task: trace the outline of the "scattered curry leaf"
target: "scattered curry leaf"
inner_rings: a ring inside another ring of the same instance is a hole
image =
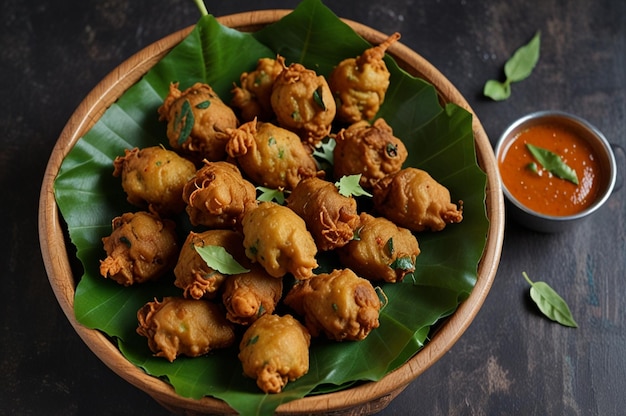
[[[415,265],[411,258],[412,257],[406,256],[404,257],[400,257],[395,260],[390,265],[391,268],[395,270],[413,270],[415,269]]]
[[[531,74],[539,59],[540,53],[540,33],[538,30],[529,43],[519,48],[505,64],[504,71],[506,79],[503,83],[496,80],[488,80],[485,85],[483,91],[484,95],[496,101],[501,101],[509,98],[511,91],[511,83],[521,81],[527,78]]]
[[[208,245],[204,246],[199,246],[193,245],[196,251],[206,263],[211,268],[225,274],[236,274],[249,272],[249,270],[240,265],[232,256],[231,254],[226,251],[224,247]]]
[[[175,129],[180,129],[178,140],[178,144],[181,145],[186,141],[191,133],[193,127],[195,122],[193,111],[190,104],[188,100],[185,100],[181,107],[181,112],[176,119]]]
[[[541,281],[535,282],[531,281],[526,272],[522,272],[523,275],[526,280],[531,286],[530,293],[531,299],[535,302],[542,313],[550,319],[568,327],[576,327],[578,326],[574,319],[568,306],[564,299],[553,289],[546,283]]]
[[[324,111],[326,111],[326,106],[323,100],[322,94],[323,90],[321,86],[314,91],[313,95],[313,99],[316,104]]]
[[[562,179],[567,180],[577,185],[579,184],[578,178],[575,170],[565,163],[559,155],[549,150],[527,143],[526,146],[535,159],[547,170],[554,175]]]
[[[336,145],[336,141],[332,138],[328,138],[323,140],[319,145],[314,148],[313,155],[320,168],[320,169],[324,170],[333,166],[334,164],[334,149]]]
[[[210,108],[211,103],[208,99],[197,104],[196,107],[198,109],[207,109],[209,106]]]
[[[268,202],[273,200],[282,205],[285,200],[284,191],[277,189],[273,189],[265,187],[259,186],[255,188],[261,193],[257,196],[257,200],[260,201]]]
[[[347,197],[352,196],[359,196],[363,195],[372,197],[372,195],[366,191],[361,187],[359,182],[361,177],[361,173],[356,175],[351,175],[343,176],[340,180],[335,183],[335,185],[338,189],[340,194]]]

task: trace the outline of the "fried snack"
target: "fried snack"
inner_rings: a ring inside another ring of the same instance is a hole
[[[337,119],[347,123],[354,123],[361,120],[373,120],[384,100],[389,84],[390,74],[383,59],[386,51],[389,46],[400,38],[400,33],[394,33],[379,45],[365,50],[358,58],[349,58],[342,61],[332,71],[328,80],[331,90],[337,102]]]
[[[205,159],[215,161],[224,159],[227,136],[225,132],[227,128],[237,128],[238,121],[233,110],[223,102],[209,84],[197,83],[182,92],[178,89],[178,83],[171,83],[168,95],[158,109],[159,119],[167,121],[167,137],[172,148],[185,153],[197,163]]]
[[[265,314],[272,314],[282,295],[283,285],[282,279],[278,279],[271,276],[259,265],[252,264],[249,272],[230,276],[224,281],[222,288],[223,288],[222,299],[227,311],[227,319],[234,323],[244,325],[249,325]]]
[[[236,86],[231,90],[233,97],[231,101],[231,105],[240,110],[241,119],[245,121],[250,121],[258,117],[261,120],[270,120],[273,116],[273,111],[271,105],[271,94],[274,81],[283,69],[283,63],[278,60],[270,58],[262,58],[258,60],[255,70],[249,72],[245,72],[240,75],[240,86]]]
[[[180,213],[186,205],[182,199],[182,189],[185,184],[194,174],[196,169],[193,163],[174,152],[159,146],[154,146],[141,149],[137,148],[125,150],[125,155],[116,157],[114,161],[114,177],[121,177],[122,186],[127,195],[128,202],[143,209],[147,208],[164,216]]]
[[[382,215],[400,226],[418,232],[426,230],[437,231],[443,230],[447,224],[460,222],[463,218],[461,201],[459,207],[451,202],[449,190],[435,180],[425,171],[415,168],[406,168],[396,173],[388,176],[377,182],[372,192],[375,209]]]
[[[238,168],[233,164],[225,161],[209,162],[205,160],[204,166],[196,172],[194,177],[185,184],[181,198],[187,205],[186,209],[192,225],[202,225],[212,228],[233,228],[239,224],[245,210],[256,204],[256,188],[252,183],[243,178]]]
[[[307,373],[309,368],[309,357],[310,335],[304,326],[290,315],[279,316],[267,314],[258,319],[246,330],[240,343],[240,350],[238,357],[242,364],[245,376],[256,379],[258,387],[266,393],[280,393],[288,381],[294,381]]]
[[[312,146],[316,145],[330,133],[331,125],[336,115],[336,105],[327,82],[324,77],[298,63],[293,63],[289,66],[284,68],[274,82],[271,98],[271,105],[280,126],[296,132],[302,140]]]
[[[158,357],[163,357],[172,362],[180,355],[195,357],[203,355],[214,349],[225,348],[234,344],[235,340],[234,326],[225,317],[219,305],[205,300],[198,300],[173,297],[166,297],[160,302],[156,300],[147,303],[137,312],[138,326],[136,330],[138,334],[147,338],[150,350]]]
[[[347,244],[354,236],[354,232],[359,224],[359,217],[356,200],[352,197],[347,197],[340,194],[336,186],[333,183],[314,177],[302,180],[295,188],[287,199],[287,206],[303,218],[319,249],[323,251],[331,250]]]
[[[307,279],[313,274],[312,270],[318,267],[316,259],[317,249],[313,238],[307,229],[304,220],[289,208],[272,202],[262,202],[256,207],[246,212],[242,220],[245,252],[249,259],[262,265],[271,276],[279,278],[290,272],[297,279]]]
[[[338,341],[361,340],[367,337],[371,331],[379,326],[379,314],[381,303],[375,290],[369,280],[359,277],[350,269],[335,270],[328,274],[318,274],[307,280],[298,282],[287,294],[283,302],[304,318],[305,325],[312,336],[316,337],[323,333],[330,339]]]
[[[227,130],[230,138],[226,146],[227,154],[236,159],[239,165],[246,175],[256,184],[275,189],[293,189],[301,179],[317,175],[317,166],[310,149],[302,143],[298,135],[288,130],[266,122],[260,122],[255,119],[242,125],[238,128]]]
[[[174,266],[179,251],[174,221],[166,219],[161,219],[157,214],[142,211],[135,213],[126,213],[112,220],[112,232],[109,236],[102,239],[107,256],[104,260],[100,261],[100,273],[103,277],[111,279],[124,286],[128,286],[156,279],[168,272]]]
[[[371,125],[366,121],[357,122],[345,129],[340,130],[335,137],[336,145],[333,152],[334,162],[333,174],[335,178],[357,174],[361,174],[360,183],[363,188],[371,189],[376,182],[388,174],[399,171],[408,156],[408,152],[403,142],[393,135],[393,131],[383,118],[379,118]]]
[[[195,247],[215,246],[224,248],[242,267],[249,267],[249,262],[245,255],[243,247],[243,238],[241,234],[232,230],[213,229],[198,233],[191,231],[188,235],[180,251],[179,257],[174,269],[175,279],[174,285],[184,290],[184,297],[196,299],[204,298],[211,299],[216,298],[218,290],[228,276],[210,267],[197,251]]]
[[[358,238],[353,239],[346,245],[338,250],[339,257],[342,264],[352,270],[360,276],[371,281],[381,281],[393,283],[402,281],[406,275],[415,271],[416,258],[421,254],[417,239],[408,229],[399,227],[392,222],[383,217],[375,217],[366,213],[360,213],[360,226],[358,230]]]

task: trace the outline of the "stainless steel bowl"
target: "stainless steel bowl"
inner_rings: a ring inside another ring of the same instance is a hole
[[[546,233],[561,232],[587,218],[598,210],[608,199],[612,193],[616,184],[617,170],[616,159],[611,145],[598,129],[580,117],[562,111],[539,111],[525,116],[512,123],[503,133],[498,141],[495,152],[498,163],[504,155],[504,151],[512,140],[521,132],[536,125],[555,124],[568,128],[591,145],[599,159],[599,164],[603,173],[601,177],[602,182],[596,199],[589,207],[576,214],[564,216],[552,216],[540,213],[528,208],[511,194],[503,182],[502,187],[506,202],[507,214],[514,220],[530,229]]]

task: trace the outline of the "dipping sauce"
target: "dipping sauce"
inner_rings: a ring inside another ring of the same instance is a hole
[[[552,216],[566,216],[576,214],[591,205],[597,196],[601,180],[601,172],[598,160],[592,148],[586,141],[564,126],[556,124],[538,124],[520,132],[509,141],[499,156],[498,165],[502,180],[509,193],[522,204],[533,211]],[[535,160],[526,146],[527,143],[546,149],[560,156],[563,162],[576,171],[579,185],[555,176],[543,168],[539,162]],[[528,167],[533,161],[539,169],[535,172]]]

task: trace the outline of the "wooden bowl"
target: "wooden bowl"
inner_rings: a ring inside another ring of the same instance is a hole
[[[44,261],[50,283],[63,310],[75,330],[92,351],[112,370],[133,385],[144,391],[170,411],[187,415],[200,414],[234,414],[233,410],[223,401],[209,397],[197,401],[177,395],[169,384],[146,373],[128,361],[103,333],[85,327],[78,323],[74,315],[73,305],[76,283],[69,260],[64,229],[54,195],[54,182],[63,160],[76,143],[96,122],[110,105],[135,83],[188,34],[194,28],[190,27],[172,34],[140,51],[116,68],[93,89],[70,118],[52,152],[45,174],[40,196],[39,219],[40,242]],[[467,329],[483,303],[495,277],[502,247],[504,230],[504,204],[496,162],[489,140],[477,117],[473,114],[473,126],[478,162],[487,175],[486,202],[487,215],[490,222],[485,249],[478,268],[478,279],[470,296],[462,303],[454,314],[442,323],[428,344],[405,364],[377,382],[369,382],[334,393],[311,396],[283,404],[277,408],[277,414],[304,414],[338,412],[342,414],[371,414],[382,410],[413,380],[444,355]],[[468,103],[451,83],[434,67],[422,57],[397,41],[387,50],[404,70],[433,84],[443,103],[452,102],[473,113]],[[218,19],[224,25],[243,31],[255,31],[282,18],[291,10],[270,10],[241,13],[222,17]],[[381,43],[388,36],[363,25],[349,20],[343,20],[371,44]]]

